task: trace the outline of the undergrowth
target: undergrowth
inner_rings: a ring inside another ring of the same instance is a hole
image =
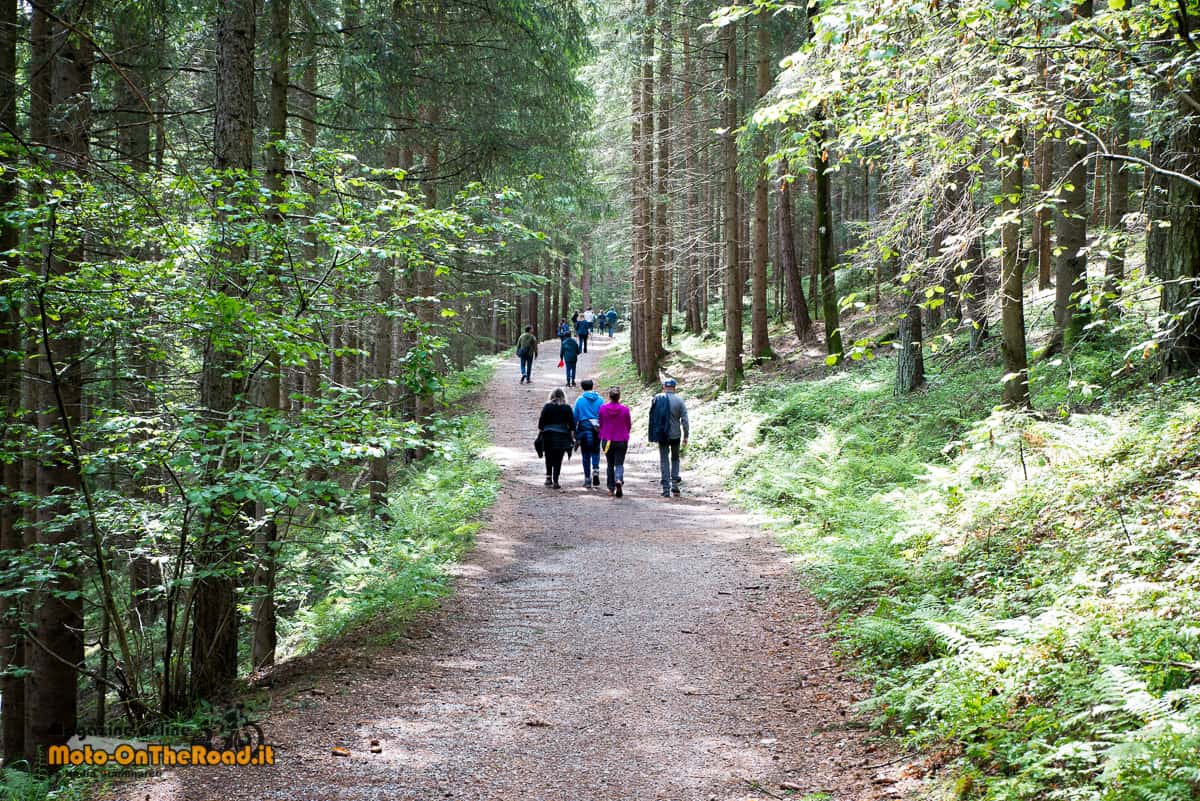
[[[499,467],[479,455],[488,445],[487,421],[481,413],[454,418],[443,423],[433,453],[395,475],[386,516],[368,518],[361,515],[346,519],[344,528],[328,527],[325,537],[289,563],[314,574],[304,584],[326,587],[319,600],[300,608],[284,638],[289,653],[301,653],[368,625],[388,636],[397,634],[399,625],[418,612],[435,606],[449,589],[446,567],[458,560],[471,545],[482,515],[496,499]]]
[[[1200,381],[1145,384],[1145,376],[1121,376],[1120,348],[1081,346],[1067,359],[1038,365],[1034,377],[1040,416],[995,412],[998,365],[990,358],[948,353],[920,395],[893,397],[893,362],[887,358],[814,381],[755,383],[692,408],[694,468],[727,471],[730,486],[745,506],[772,514],[816,595],[837,614],[839,641],[874,683],[875,695],[865,706],[877,726],[932,754],[930,768],[948,764],[943,794],[960,799],[1006,800],[1185,801],[1200,794]]]

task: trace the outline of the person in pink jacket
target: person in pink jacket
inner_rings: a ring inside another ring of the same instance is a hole
[[[599,421],[599,438],[601,442],[601,448],[605,455],[607,466],[607,485],[610,496],[622,497],[624,459],[627,451],[632,425],[630,409],[620,403],[621,392],[619,388],[611,388],[609,392],[609,402],[601,406],[598,413]]]

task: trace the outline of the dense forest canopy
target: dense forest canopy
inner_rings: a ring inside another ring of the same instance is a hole
[[[478,446],[452,408],[479,357],[507,351],[526,325],[545,340],[579,308],[617,309],[639,378],[655,382],[679,335],[722,346],[722,392],[738,391],[750,370],[785,363],[785,349],[822,351],[805,369],[837,371],[893,355],[895,395],[919,406],[930,355],[954,350],[983,361],[991,378],[971,390],[1011,413],[1086,409],[1096,384],[1073,373],[1064,394],[1039,398],[1041,376],[1094,356],[1125,392],[1200,370],[1200,7],[1195,0],[831,0],[724,5],[694,0],[576,3],[571,0],[225,0],[213,3],[4,0],[0,5],[0,463],[0,687],[5,762],[31,760],[81,727],[120,718],[136,725],[184,714],[346,625],[346,600],[370,586],[376,551],[387,543],[396,564],[420,565],[421,539],[403,527],[393,491],[421,466]]]

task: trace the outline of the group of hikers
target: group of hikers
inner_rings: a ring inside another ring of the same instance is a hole
[[[600,455],[606,459],[607,487],[610,497],[623,498],[624,464],[632,429],[632,417],[630,408],[620,403],[621,391],[619,387],[608,389],[608,402],[604,402],[591,379],[580,381],[582,392],[572,406],[563,388],[555,388],[540,412],[535,450],[545,461],[547,487],[561,490],[560,479],[563,460],[578,449],[581,455],[584,487],[591,489],[600,485]],[[648,440],[659,447],[661,491],[663,497],[680,496],[680,454],[688,439],[690,428],[686,404],[676,391],[678,383],[672,377],[662,380],[662,391],[654,397],[649,411]],[[618,314],[612,309],[597,315],[589,306],[584,312],[576,312],[572,319],[573,329],[564,318],[557,331],[560,341],[560,366],[566,369],[566,386],[574,387],[579,356],[587,351],[587,341],[594,324],[613,335]],[[538,354],[538,340],[531,325],[525,327],[516,344],[521,376],[519,383],[532,383],[532,365]]]
[[[581,381],[583,391],[572,407],[563,388],[555,388],[540,413],[535,448],[545,461],[547,487],[561,490],[560,479],[563,459],[578,447],[583,467],[583,486],[588,489],[600,486],[599,462],[601,453],[605,456],[607,472],[606,486],[610,497],[623,498],[624,464],[632,429],[632,417],[630,408],[620,403],[621,389],[615,386],[608,391],[608,402],[604,404],[591,379]],[[648,435],[650,442],[659,446],[662,497],[680,496],[680,450],[687,444],[690,428],[686,405],[676,392],[676,379],[668,378],[662,381],[662,392],[655,396],[650,408]]]
[[[586,310],[574,312],[569,324],[565,317],[560,322],[557,333],[560,343],[560,367],[565,369],[565,382],[568,387],[576,386],[576,372],[580,355],[588,352],[588,343],[593,326],[613,338],[618,315],[614,308],[597,315],[590,306]],[[517,355],[520,361],[521,375],[519,383],[532,383],[532,365],[538,354],[538,341],[531,325],[525,327],[516,344]]]

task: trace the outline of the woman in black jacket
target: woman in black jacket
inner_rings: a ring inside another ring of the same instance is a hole
[[[551,393],[549,402],[543,406],[537,426],[541,434],[546,466],[546,476],[545,485],[556,489],[560,489],[559,478],[564,454],[573,448],[574,442],[575,421],[571,406],[567,404],[564,390],[557,388]]]

